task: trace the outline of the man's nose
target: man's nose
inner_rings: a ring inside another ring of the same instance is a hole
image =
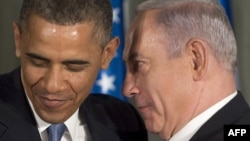
[[[67,82],[63,69],[54,67],[50,69],[46,72],[44,80],[44,85],[46,89],[49,93],[56,93],[62,91],[67,88]]]
[[[139,93],[139,89],[137,85],[136,84],[136,79],[131,73],[127,73],[123,84],[123,92],[124,96],[129,97],[133,97],[134,95]]]

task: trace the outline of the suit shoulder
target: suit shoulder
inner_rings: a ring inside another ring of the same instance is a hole
[[[101,94],[92,94],[88,96],[84,103],[86,109],[87,106],[89,112],[90,110],[92,114],[93,114],[95,118],[99,119],[99,121],[103,121],[103,117],[110,119],[115,127],[118,133],[121,138],[126,139],[130,141],[140,140],[147,141],[147,132],[143,121],[141,117],[137,111],[129,102],[123,101],[115,97],[107,95]]]
[[[104,104],[110,104],[110,102],[115,103],[125,104],[125,105],[129,103],[124,101],[123,101],[113,96],[108,95],[104,94],[90,94],[88,98],[89,99],[93,102],[98,102],[98,103],[100,102]]]
[[[9,74],[7,73],[3,74],[0,74],[0,88],[2,84],[3,85],[4,82],[6,82],[6,78],[7,79]]]
[[[243,115],[240,120],[235,123],[237,124],[241,124],[250,125],[250,110],[249,108],[248,112]]]
[[[113,112],[118,111],[116,112],[120,112],[120,110],[122,110],[126,113],[127,112],[136,112],[134,108],[129,102],[123,101],[113,96],[102,94],[90,94],[85,102],[92,105],[95,104],[102,105],[105,109],[109,111],[112,110]]]
[[[132,122],[130,121],[138,122],[139,119],[140,123],[142,120],[139,114],[135,108],[128,102],[123,101],[115,97],[107,95],[101,94],[92,94],[85,100],[84,104],[86,107],[90,107],[92,108],[92,112],[97,112],[98,110],[97,106],[98,107],[102,107],[114,121],[117,120],[117,122],[123,121],[127,121]],[[136,124],[135,122],[134,124]]]
[[[112,118],[117,119],[124,119],[125,121],[129,119],[134,120],[134,121],[141,120],[141,118],[137,110],[128,102],[123,101],[115,97],[109,95],[99,94],[90,94],[86,100],[85,100],[84,104],[89,106],[87,107],[92,107],[94,112],[95,111],[97,110],[93,107],[96,107],[96,105],[102,106],[105,110]]]
[[[20,82],[21,84],[20,69],[21,68],[18,68],[14,70],[13,71],[8,73],[0,74],[0,88],[8,86],[6,87],[13,87],[19,84]]]

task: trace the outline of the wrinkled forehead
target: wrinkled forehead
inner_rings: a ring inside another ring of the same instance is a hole
[[[144,13],[141,13],[137,15],[136,16],[132,22],[127,33],[126,37],[125,48],[124,46],[123,57],[124,59],[128,58],[128,56],[132,46],[137,42],[139,34],[140,34],[141,26],[144,15]]]
[[[126,40],[124,49],[123,53],[123,57],[125,61],[129,56],[129,54],[135,50],[136,50],[136,46],[145,39],[147,39],[142,36],[151,30],[153,30],[154,26],[156,26],[155,21],[156,23],[155,16],[157,11],[155,10],[152,10],[148,11],[143,11],[137,14],[132,22],[126,35]]]

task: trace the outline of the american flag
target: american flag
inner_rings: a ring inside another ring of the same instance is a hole
[[[107,70],[100,70],[92,91],[92,93],[101,93],[111,95],[126,101],[126,99],[122,94],[122,85],[124,80],[125,72],[125,67],[123,63],[122,57],[122,53],[124,45],[124,36],[123,7],[123,0],[111,0],[112,5],[113,9],[113,27],[112,36],[119,36],[120,40],[120,44],[115,56]]]

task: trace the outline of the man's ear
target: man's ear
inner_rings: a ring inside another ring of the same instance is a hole
[[[116,37],[111,40],[109,42],[105,47],[103,51],[102,58],[102,63],[101,68],[103,69],[107,69],[111,61],[115,55],[116,53],[116,51],[119,45],[119,41],[120,42],[118,37]]]
[[[191,57],[191,62],[193,75],[193,79],[196,81],[200,80],[205,74],[207,70],[208,62],[208,47],[207,43],[201,40],[197,39],[191,39],[193,40],[189,40],[189,42],[187,44],[187,48],[186,48],[188,52]]]
[[[13,22],[13,28],[14,36],[14,40],[16,48],[16,57],[20,57],[21,53],[20,44],[21,37],[20,33],[21,35],[20,30],[18,24],[15,22]]]

